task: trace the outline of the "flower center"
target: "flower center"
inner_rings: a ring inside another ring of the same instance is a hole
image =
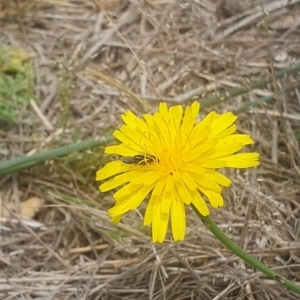
[[[179,168],[183,165],[183,160],[180,151],[177,151],[173,149],[169,149],[165,148],[161,153],[160,160],[160,167],[165,171],[163,172],[171,173],[175,170]]]

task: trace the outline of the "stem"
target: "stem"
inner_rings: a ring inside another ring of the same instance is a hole
[[[56,158],[57,157],[65,156],[75,151],[81,151],[85,150],[90,149],[97,146],[102,146],[113,139],[110,136],[108,137],[103,137],[98,140],[89,140],[76,143],[66,146],[46,151],[42,152],[29,156],[25,156],[16,158],[6,161],[0,163],[0,176],[4,176],[4,175],[19,171],[42,163],[47,160]]]
[[[256,107],[263,103],[266,103],[274,99],[277,96],[274,94],[267,96],[259,99],[259,102],[254,102],[248,103],[243,106],[237,110],[232,110],[233,114],[237,115],[245,112],[249,109],[255,107]]]
[[[223,93],[218,96],[215,96],[202,99],[201,98],[197,99],[199,100],[201,104],[201,108],[206,108],[233,98],[234,97],[244,94],[252,90],[253,90],[264,87],[265,86],[269,83],[273,81],[273,78],[270,77],[270,78],[251,83],[246,87],[237,88],[232,90],[228,92]],[[281,79],[286,76],[289,75],[296,73],[300,71],[300,64],[298,64],[293,67],[283,70],[275,74],[275,79]]]
[[[238,246],[229,238],[227,236],[216,224],[209,216],[204,216],[201,214],[199,212],[193,204],[190,204],[192,208],[205,225],[221,243],[233,253],[248,263],[256,269],[260,271],[266,275],[270,278],[276,281],[288,289],[300,295],[300,287],[294,283],[286,279],[285,278],[266,266],[243,250]]]

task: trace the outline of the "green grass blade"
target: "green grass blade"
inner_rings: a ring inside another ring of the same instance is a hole
[[[28,168],[39,164],[49,159],[52,159],[58,157],[65,156],[75,151],[81,151],[92,148],[98,146],[104,145],[108,142],[112,140],[112,137],[107,137],[97,140],[89,140],[76,143],[66,146],[46,151],[31,156],[25,157],[21,157],[2,162],[0,164],[0,176],[2,176]]]
[[[223,93],[218,96],[209,97],[202,99],[196,99],[199,100],[201,104],[201,108],[205,108],[213,106],[213,105],[221,103],[240,95],[248,93],[249,91],[264,87],[268,84],[273,81],[273,77],[271,77],[264,80],[262,80],[255,82],[249,83],[248,87],[243,87],[234,89],[228,92]],[[284,76],[291,75],[300,71],[300,64],[298,64],[293,67],[283,70],[275,74],[275,78],[278,79],[282,79]]]

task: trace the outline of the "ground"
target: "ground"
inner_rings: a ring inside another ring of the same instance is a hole
[[[121,124],[120,114],[128,109],[139,115],[155,111],[160,102],[186,105],[196,99],[203,105],[201,116],[212,110],[220,112],[233,111],[238,114],[238,131],[251,134],[256,144],[249,149],[260,152],[261,164],[257,169],[227,172],[234,184],[223,191],[225,207],[213,211],[212,218],[238,245],[283,276],[299,284],[300,196],[299,180],[300,98],[299,85],[300,31],[300,0],[263,0],[259,1],[205,0],[183,1],[161,0],[143,1],[57,0],[1,0],[0,5],[0,154],[2,162],[90,139],[110,140],[112,131]],[[45,160],[36,166],[0,177],[1,224],[0,241],[0,299],[7,299],[277,299],[298,299],[295,294],[258,272],[228,251],[187,207],[187,232],[185,242],[173,243],[170,234],[164,244],[152,244],[150,238],[150,229],[142,227],[145,205],[127,215],[119,226],[112,225],[106,211],[114,204],[110,193],[100,195],[94,173],[111,158],[103,155],[103,146],[91,149]],[[286,69],[290,69],[283,77],[279,74]]]

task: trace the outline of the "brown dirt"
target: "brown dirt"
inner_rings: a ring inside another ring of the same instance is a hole
[[[120,124],[120,113],[130,109],[139,114],[155,110],[161,99],[169,103],[190,103],[192,98],[200,98],[212,94],[218,94],[268,76],[299,63],[300,53],[300,1],[262,1],[266,16],[262,18],[260,1],[220,1],[199,0],[195,1],[151,0],[147,1],[53,0],[21,1],[1,0],[0,5],[0,43],[25,50],[29,55],[36,72],[35,103],[21,110],[16,125],[3,125],[0,129],[0,155],[3,160],[35,153],[79,140],[103,135]],[[185,242],[174,244],[169,236],[163,245],[151,244],[148,229],[141,226],[143,208],[126,216],[119,227],[112,225],[105,211],[112,205],[111,195],[100,195],[93,177],[96,170],[104,164],[101,149],[50,161],[41,166],[0,178],[0,201],[10,207],[11,217],[2,218],[0,237],[0,299],[7,299],[251,299],[297,299],[296,295],[270,280],[230,253],[217,241],[189,209],[187,217],[188,228]],[[224,191],[226,206],[213,212],[213,219],[240,246],[283,276],[300,284],[300,205],[299,170],[300,108],[299,75],[293,75],[268,85],[265,89],[256,90],[213,107],[220,112],[236,109],[275,92],[275,99],[239,116],[239,130],[251,134],[256,142],[254,149],[262,154],[261,166],[257,170],[229,171],[233,186]],[[26,219],[19,213],[20,204],[34,197],[42,200],[43,205],[33,219]]]

